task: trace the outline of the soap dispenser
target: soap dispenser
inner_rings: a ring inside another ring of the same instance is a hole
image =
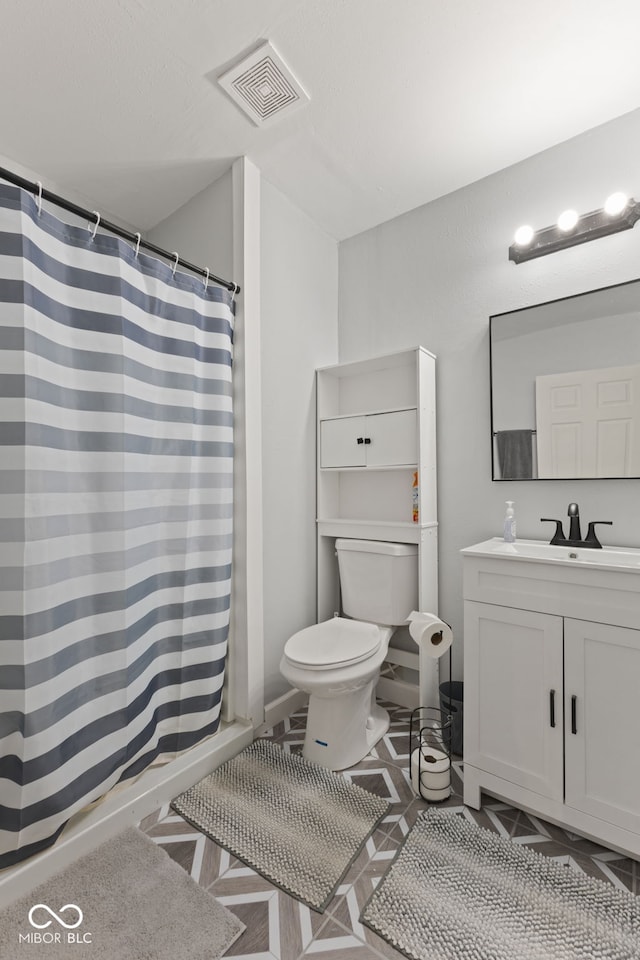
[[[504,522],[504,541],[510,543],[516,542],[516,523],[514,507],[514,501],[506,501],[506,512]]]

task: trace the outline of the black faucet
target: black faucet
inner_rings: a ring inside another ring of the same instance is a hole
[[[541,518],[541,522],[552,522],[556,524],[556,530],[550,542],[551,545],[557,545],[573,547],[602,549],[602,546],[597,537],[595,531],[596,524],[612,525],[612,521],[589,521],[586,539],[582,540],[580,528],[579,508],[577,503],[570,503],[567,511],[570,518],[569,538],[565,538],[561,520]]]
[[[576,541],[578,542],[582,540],[580,528],[579,508],[577,503],[570,503],[567,512],[570,519],[569,541]]]

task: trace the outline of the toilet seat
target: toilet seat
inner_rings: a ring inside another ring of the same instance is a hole
[[[287,642],[284,649],[284,655],[290,663],[311,670],[325,670],[330,667],[345,666],[358,663],[372,656],[380,646],[381,634],[379,627],[374,624],[339,617],[335,617],[322,623],[305,628],[293,635]]]

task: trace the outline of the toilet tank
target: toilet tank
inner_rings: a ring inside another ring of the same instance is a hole
[[[418,607],[418,552],[417,545],[364,540],[339,539],[336,540],[343,610],[346,615],[355,619],[386,625],[399,625],[405,622],[410,613]]]

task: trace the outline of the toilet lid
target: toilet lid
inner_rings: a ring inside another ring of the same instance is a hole
[[[369,657],[379,648],[381,635],[380,630],[375,624],[336,617],[324,622],[308,627],[294,634],[286,643],[284,653],[290,662],[312,669],[333,666],[345,666],[356,663]]]

